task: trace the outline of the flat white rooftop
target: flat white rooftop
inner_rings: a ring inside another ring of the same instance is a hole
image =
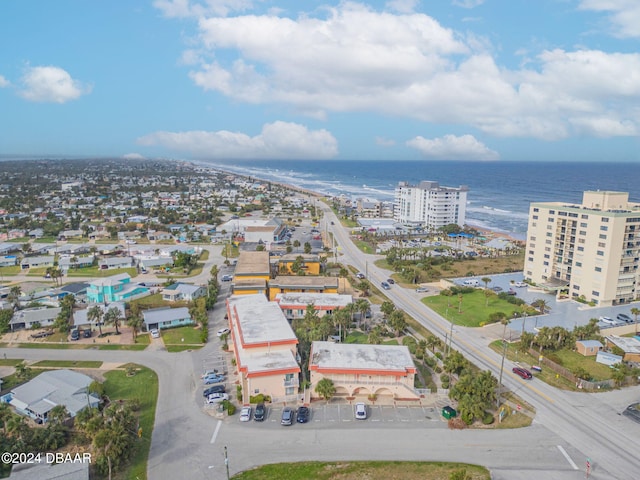
[[[263,345],[272,342],[286,343],[291,342],[297,343],[297,338],[279,306],[274,302],[269,302],[263,294],[231,296],[228,301],[233,320],[237,321],[239,334],[240,334],[243,347],[259,344]]]
[[[409,370],[415,371],[415,365],[411,357],[408,347],[401,345],[347,344],[318,341],[312,343],[310,366],[310,370],[343,370],[374,371],[378,374],[387,371],[391,373],[404,373]]]
[[[281,308],[286,306],[292,308],[306,308],[307,305],[312,304],[316,307],[328,307],[343,308],[352,303],[352,295],[337,294],[329,293],[330,294],[316,293],[281,293],[276,295],[276,302],[280,304]]]
[[[246,367],[248,375],[269,372],[276,372],[284,370],[290,370],[301,371],[291,350],[275,350],[270,352],[260,353],[249,353],[245,350],[240,353],[240,362],[242,367]]]

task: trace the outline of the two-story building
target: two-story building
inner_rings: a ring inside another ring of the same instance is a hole
[[[251,396],[261,394],[271,397],[271,401],[292,401],[296,399],[298,390],[300,368],[297,361],[297,347],[298,341],[289,323],[276,303],[268,301],[265,295],[254,294],[252,295],[233,295],[227,301],[227,312],[230,331],[230,347],[234,354],[240,377],[240,384],[242,388],[242,402],[248,405]]]
[[[150,293],[148,288],[135,284],[131,284],[131,278],[128,274],[124,273],[95,280],[89,283],[87,289],[87,300],[91,303],[106,303],[126,301],[145,296]]]

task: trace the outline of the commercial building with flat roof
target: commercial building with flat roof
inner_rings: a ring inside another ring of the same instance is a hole
[[[532,203],[530,207],[523,277],[539,286],[602,306],[625,304],[640,299],[639,277],[640,253],[640,204],[629,202],[627,192],[601,191],[584,191],[581,205],[562,202]]]
[[[301,293],[285,293],[283,294],[277,294],[275,300],[288,319],[303,318],[309,305],[312,305],[314,309],[320,317],[346,307],[352,303],[353,299],[351,295],[335,294]]]
[[[399,222],[422,225],[428,229],[435,230],[450,224],[456,224],[462,227],[465,223],[468,186],[463,185],[457,188],[440,186],[436,181],[423,181],[416,185],[411,185],[406,182],[400,182],[395,190],[394,205],[394,219]]]
[[[336,277],[310,276],[300,276],[294,275],[292,276],[277,276],[269,282],[269,299],[273,301],[278,293],[338,293],[339,279]]]
[[[407,346],[397,345],[348,344],[317,341],[312,343],[309,366],[312,396],[319,395],[315,391],[315,386],[322,378],[328,378],[332,380],[335,387],[337,396],[351,397],[368,397],[372,395],[389,397],[398,400],[416,400],[420,398],[414,387],[414,379],[417,370]]]
[[[291,401],[297,397],[300,368],[297,361],[297,338],[280,308],[276,303],[268,301],[265,295],[259,294],[233,296],[227,300],[227,313],[231,332],[229,348],[233,351],[241,380],[243,403],[248,404],[251,396],[261,394],[270,396],[273,401]]]

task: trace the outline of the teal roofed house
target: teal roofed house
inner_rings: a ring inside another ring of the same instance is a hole
[[[131,300],[145,296],[149,294],[150,290],[146,287],[135,284],[131,284],[131,279],[129,274],[124,273],[92,281],[87,288],[87,300],[92,303],[119,302]]]

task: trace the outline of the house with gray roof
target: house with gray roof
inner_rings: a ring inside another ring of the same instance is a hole
[[[207,292],[207,288],[202,286],[183,283],[176,283],[166,287],[166,288],[161,291],[162,299],[170,302],[183,301],[192,301],[198,298],[206,296]]]
[[[71,417],[75,417],[78,412],[89,406],[93,408],[99,407],[100,399],[96,395],[88,393],[88,387],[94,380],[89,376],[70,370],[63,369],[44,372],[25,384],[14,388],[11,392],[11,399],[9,403],[21,414],[46,423],[50,410],[59,405],[64,405]]]
[[[25,270],[31,268],[45,268],[54,266],[54,256],[47,255],[47,256],[24,257],[21,262],[21,269]]]
[[[185,307],[172,308],[162,308],[150,309],[143,312],[143,321],[147,332],[154,329],[164,329],[187,325],[191,325],[195,323],[190,314],[189,309]]]
[[[127,256],[125,257],[109,257],[99,260],[98,264],[100,269],[113,269],[128,268],[132,266],[132,257]]]
[[[10,321],[10,327],[12,331],[24,329],[36,328],[38,324],[42,327],[51,326],[62,309],[61,307],[53,308],[41,307],[37,307],[16,311]]]

